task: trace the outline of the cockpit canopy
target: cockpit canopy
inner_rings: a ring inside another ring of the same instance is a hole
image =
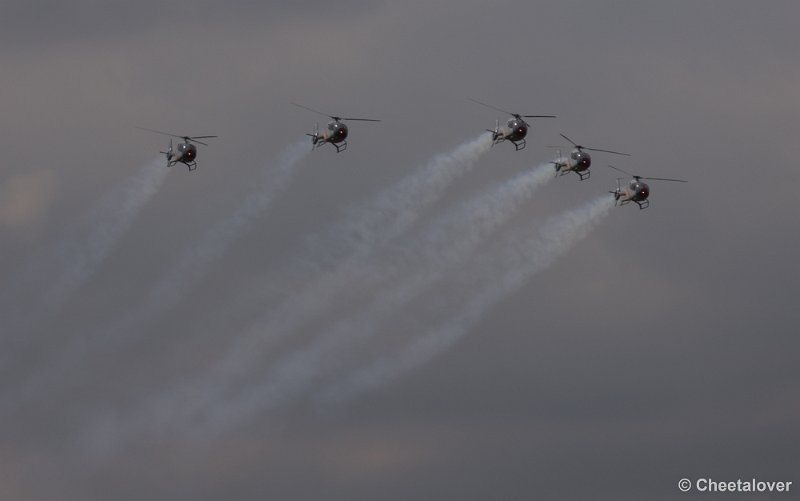
[[[508,134],[510,139],[515,140],[522,140],[526,136],[528,129],[527,125],[522,119],[512,118],[507,121]]]
[[[588,168],[591,164],[591,156],[587,153],[578,149],[576,149],[571,152],[571,159],[578,165]]]
[[[328,123],[327,127],[330,132],[338,136],[346,136],[348,130],[347,125],[342,122],[336,121]]]
[[[197,149],[194,145],[188,142],[186,142],[177,144],[177,149],[179,153],[190,155],[194,155]]]
[[[649,195],[649,186],[645,183],[641,182],[637,180],[632,180],[629,186],[631,190],[634,194],[634,198],[637,200],[642,201],[647,199]]]

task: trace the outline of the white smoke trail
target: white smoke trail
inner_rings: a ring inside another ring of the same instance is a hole
[[[325,254],[315,260],[317,266],[338,252],[340,260],[332,271],[322,272],[313,283],[279,305],[268,318],[252,326],[243,334],[238,336],[236,342],[203,379],[204,383],[198,385],[196,379],[191,382],[191,389],[200,388],[197,398],[206,404],[219,398],[236,379],[248,373],[262,358],[265,351],[270,345],[300,326],[304,322],[320,314],[340,295],[343,289],[361,276],[365,262],[374,249],[408,230],[419,218],[442,194],[449,184],[473,167],[479,158],[491,148],[491,140],[486,133],[477,138],[460,145],[450,152],[438,155],[395,185],[385,189],[372,198],[350,211],[344,219],[327,232],[312,239],[312,253],[318,248],[325,250]],[[169,402],[188,391],[184,388],[172,389],[164,399]]]
[[[127,429],[130,437],[140,430],[144,421],[161,428],[167,428],[174,422],[186,423],[191,416],[221,400],[235,380],[251,371],[254,365],[261,362],[266,347],[301,324],[305,320],[322,312],[341,292],[342,288],[356,278],[364,262],[375,248],[408,230],[454,180],[471,169],[482,155],[489,151],[492,141],[486,133],[476,139],[463,143],[450,152],[438,155],[397,184],[386,189],[349,212],[344,220],[328,231],[311,239],[312,252],[319,248],[325,249],[326,255],[316,258],[307,258],[317,266],[330,257],[332,247],[339,252],[340,261],[334,270],[321,275],[313,284],[285,302],[266,320],[255,325],[242,335],[209,374],[200,376],[149,399],[141,415],[109,418],[116,430]]]
[[[296,142],[288,147],[281,155],[272,169],[266,171],[259,190],[247,196],[232,215],[224,220],[220,221],[205,234],[200,241],[187,250],[174,267],[158,283],[150,293],[145,306],[139,309],[135,318],[129,322],[138,325],[175,305],[182,297],[202,279],[209,270],[212,263],[221,257],[228,248],[248,231],[254,222],[289,185],[293,178],[296,166],[310,150],[305,142]]]
[[[76,340],[58,355],[57,359],[46,365],[48,369],[37,374],[22,387],[23,395],[31,395],[45,382],[69,367],[78,364],[98,346],[109,348],[124,342],[130,337],[141,331],[139,327],[175,305],[209,271],[210,265],[224,253],[230,245],[247,231],[255,220],[290,183],[293,176],[295,166],[309,150],[305,142],[298,142],[288,147],[279,158],[274,167],[266,171],[259,190],[246,197],[234,213],[211,228],[199,242],[186,251],[175,266],[157,284],[140,307],[134,309],[110,328],[101,330]]]
[[[167,172],[162,160],[157,159],[141,168],[136,174],[101,199],[90,212],[66,228],[58,241],[33,257],[19,273],[16,283],[8,287],[6,294],[14,294],[10,297],[3,297],[2,303],[4,308],[2,331],[6,339],[26,335],[44,317],[57,311],[81,285],[88,281],[113,250],[120,239],[130,228],[140,211],[152,198],[164,182]]]
[[[492,257],[469,268],[487,286],[470,297],[457,299],[458,311],[443,325],[418,338],[400,353],[376,361],[316,395],[320,403],[335,403],[349,400],[364,392],[383,386],[392,380],[426,363],[449,348],[470,331],[484,315],[504,298],[519,290],[533,275],[548,267],[575,244],[586,236],[614,205],[613,199],[605,196],[576,209],[567,212],[550,220],[540,231],[533,234],[516,237],[503,243],[497,251],[489,253]]]
[[[343,221],[333,227],[324,237],[318,236],[311,240],[332,242],[313,246],[326,252],[318,261],[329,259],[336,248],[344,256],[332,271],[321,274],[311,286],[300,291],[281,305],[265,320],[251,327],[223,359],[219,369],[223,372],[240,367],[243,357],[263,352],[263,348],[299,326],[302,322],[319,314],[340,294],[344,287],[357,278],[366,260],[375,249],[407,231],[455,179],[470,170],[481,156],[490,150],[491,144],[489,136],[485,134],[473,140],[462,144],[451,152],[439,155],[396,185],[386,189],[373,198],[350,211]]]
[[[376,247],[403,233],[416,223],[423,212],[439,199],[446,188],[459,177],[470,170],[481,157],[490,150],[492,144],[491,137],[485,133],[477,138],[462,144],[450,152],[438,155],[398,184],[384,190],[367,202],[351,209],[342,222],[334,226],[323,238],[326,242],[325,253],[321,260],[342,253],[352,259],[368,254]]]
[[[485,134],[477,139],[463,144],[450,153],[439,155],[422,169],[405,179],[397,186],[387,189],[355,211],[328,233],[328,239],[333,241],[333,245],[313,246],[325,249],[322,260],[330,256],[330,249],[338,245],[345,247],[350,260],[340,264],[339,269],[348,269],[348,265],[359,260],[376,245],[386,241],[401,233],[414,223],[424,209],[432,204],[453,180],[468,170],[492,145]],[[234,216],[211,230],[204,239],[183,257],[180,264],[159,283],[150,295],[147,307],[139,315],[147,315],[150,309],[163,309],[166,305],[173,304],[180,295],[196,281],[195,277],[206,270],[209,263],[218,257],[231,241],[241,235],[245,225],[269,203],[276,192],[282,190],[288,183],[293,166],[308,151],[304,143],[297,143],[290,148],[279,163],[278,175],[269,178],[266,183],[272,190],[246,200]],[[293,297],[283,307],[292,312],[279,318],[279,323],[286,323],[286,316],[297,318],[297,313],[306,318],[309,313],[309,304],[326,303],[309,297],[307,291],[302,291],[304,307],[299,313],[294,309],[297,303]]]
[[[367,307],[359,311],[355,317],[339,321],[330,331],[323,334],[309,347],[296,352],[280,362],[270,374],[269,383],[254,385],[235,400],[214,408],[205,425],[215,429],[239,421],[241,417],[277,406],[309,386],[326,365],[346,354],[354,342],[367,338],[375,334],[380,324],[392,314],[405,306],[461,262],[532,197],[533,193],[547,181],[553,178],[551,166],[545,164],[498,184],[475,199],[464,203],[432,223],[421,239],[408,239],[398,258],[389,264],[365,268],[371,276],[365,277],[373,285],[392,282],[392,287],[381,286],[381,295]],[[206,393],[206,407],[223,397],[223,391],[210,395]],[[239,371],[248,371],[252,360],[239,360]],[[232,380],[216,380],[216,388],[220,389],[231,386]],[[203,385],[204,391],[209,389],[207,385]]]
[[[158,159],[141,169],[137,175],[124,185],[122,189],[108,197],[93,213],[86,222],[92,229],[86,240],[62,247],[72,247],[66,256],[61,259],[66,268],[43,298],[43,304],[51,311],[62,304],[67,297],[91,277],[119,240],[130,228],[139,212],[151,199],[163,184],[168,171],[165,167],[163,159]]]

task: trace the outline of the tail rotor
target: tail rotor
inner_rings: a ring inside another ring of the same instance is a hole
[[[316,122],[313,134],[311,133],[307,133],[306,135],[312,138],[312,151],[317,144],[319,139],[319,124],[320,123]]]

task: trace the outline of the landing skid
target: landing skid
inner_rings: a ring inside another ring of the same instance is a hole
[[[581,181],[591,178],[591,171],[587,170],[582,172],[572,169],[565,170],[561,170],[562,167],[564,167],[563,165],[555,162],[550,162],[554,164],[556,172],[556,176],[562,176],[567,175],[572,172],[579,176]]]
[[[316,148],[320,148],[326,144],[330,144],[336,148],[337,154],[347,149],[347,142],[346,140],[339,143],[335,143],[331,141],[325,141],[319,136],[311,134],[305,134],[312,138],[312,150]]]
[[[180,160],[175,160],[177,161],[172,161],[168,162],[167,167],[172,167],[178,163],[182,163],[188,167],[189,171],[193,171],[197,169],[197,163],[196,161],[188,162]]]
[[[494,135],[493,140],[492,146],[496,145],[502,142],[507,141],[511,142],[515,147],[515,151],[519,151],[525,149],[526,145],[526,140],[524,139],[517,141],[510,140],[498,135],[498,133],[492,130],[486,130]]]
[[[618,192],[608,192],[613,194],[615,198],[615,206],[623,206],[633,202],[637,204],[640,210],[646,209],[649,207],[650,203],[648,199],[642,201],[628,200],[624,200],[620,201],[621,194]]]

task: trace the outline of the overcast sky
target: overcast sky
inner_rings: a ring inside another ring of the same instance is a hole
[[[798,339],[800,284],[796,146],[800,91],[796,2],[710,1],[394,2],[10,1],[0,19],[0,104],[3,120],[0,154],[0,337],[0,498],[12,500],[421,499],[677,499],[679,479],[800,481],[800,343]],[[588,147],[628,152],[629,158],[594,152],[591,179],[550,175],[561,133]],[[526,149],[517,152],[508,142],[488,148],[488,129],[509,117],[467,101],[470,97],[519,114],[557,114],[557,119],[532,119]],[[642,176],[686,179],[688,184],[652,181],[649,209],[609,207],[618,174],[607,163]],[[381,119],[380,123],[350,122],[349,149],[338,154],[330,145],[312,151],[308,134],[328,119],[291,105],[293,101],[332,115]],[[170,139],[135,127],[153,128],[181,135],[219,135],[199,148],[197,171],[167,166],[160,154]]]

